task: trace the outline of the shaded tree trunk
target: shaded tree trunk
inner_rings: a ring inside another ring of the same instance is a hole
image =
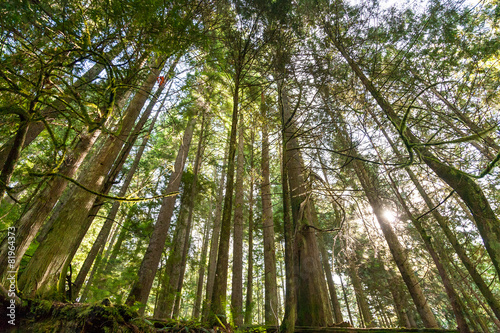
[[[224,324],[227,323],[224,305],[226,301],[227,289],[227,281],[229,254],[229,246],[231,226],[231,215],[233,204],[233,194],[235,167],[236,142],[238,117],[240,73],[241,68],[238,65],[234,80],[233,103],[232,121],[229,144],[228,157],[227,178],[223,210],[222,214],[221,227],[217,260],[216,270],[210,307],[210,324],[219,325],[219,321]],[[242,59],[237,60],[242,62]],[[216,315],[219,319],[217,321]]]
[[[14,171],[14,168],[20,156],[23,145],[25,141],[29,124],[29,119],[25,119],[22,115],[20,122],[10,150],[7,156],[0,173],[0,202],[1,202],[9,186],[10,181]]]
[[[75,280],[73,288],[73,294],[75,298],[77,296],[98,253],[102,253],[107,239],[114,223],[120,207],[120,201],[115,201],[112,206],[104,223],[103,226],[85,260]],[[118,194],[119,197],[124,197],[126,194],[143,154],[150,136],[146,134],[142,141],[137,153]],[[159,114],[158,110],[150,123],[147,133],[151,133],[153,131],[156,120]],[[155,94],[155,98],[152,99],[147,109],[152,109],[152,105],[154,105],[159,95]],[[135,130],[134,132],[138,133],[142,128],[141,124],[138,124],[140,128]],[[145,115],[151,112],[146,111]],[[134,143],[129,143],[131,147]],[[112,177],[114,182],[116,177]],[[93,218],[93,216],[89,216],[88,218]],[[127,158],[123,158],[124,161]]]
[[[243,326],[243,261],[243,229],[244,183],[244,163],[245,159],[244,152],[244,133],[243,114],[241,114],[239,121],[238,146],[237,169],[235,187],[235,205],[234,214],[233,237],[233,255],[231,297],[231,312],[234,324],[237,328]]]
[[[210,218],[205,225],[203,240],[200,258],[199,267],[199,272],[197,284],[196,295],[195,302],[194,303],[192,316],[195,320],[199,319],[201,311],[201,305],[202,299],[205,270],[209,238],[210,233],[209,232],[212,224]]]
[[[248,230],[248,256],[247,263],[248,265],[247,270],[246,293],[245,311],[244,318],[244,324],[249,326],[252,322],[254,304],[253,303],[253,272],[254,274],[253,265],[253,231],[254,227],[253,210],[254,201],[253,197],[254,185],[254,156],[253,152],[254,142],[254,132],[253,129],[251,133],[250,162],[250,179],[249,202]]]
[[[332,270],[328,258],[328,254],[324,244],[324,240],[320,237],[324,237],[324,235],[319,235],[318,240],[321,256],[323,268],[325,272],[330,298],[332,304],[332,308],[334,313],[334,318],[336,323],[340,323],[343,322],[343,316],[342,316],[340,304],[338,299],[337,294],[336,288],[333,279]]]

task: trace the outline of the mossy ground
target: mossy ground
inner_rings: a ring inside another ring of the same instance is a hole
[[[234,333],[233,328],[208,328],[195,321],[145,319],[130,307],[122,305],[113,305],[106,301],[94,304],[53,302],[45,300],[29,300],[20,305],[15,327],[8,327],[4,330],[0,329],[1,332],[44,333],[145,333],[161,332],[184,333]],[[318,328],[308,327],[297,327],[296,332],[303,333],[343,333],[357,333],[364,332],[368,333],[427,332],[451,333],[456,331],[452,330],[402,329],[364,329],[333,327]],[[266,328],[262,326],[252,326],[238,332],[259,333],[265,332]],[[268,327],[267,332],[277,332],[277,329]]]

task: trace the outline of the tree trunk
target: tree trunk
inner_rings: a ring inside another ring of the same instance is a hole
[[[80,290],[93,263],[99,252],[102,252],[109,235],[120,207],[120,201],[115,201],[112,206],[104,223],[103,226],[85,260],[75,280],[73,288],[73,294],[75,298]],[[118,194],[119,197],[124,197],[126,194],[135,173],[138,167],[146,146],[150,136],[146,134],[143,139],[120,190]],[[150,123],[147,133],[151,133],[153,131],[156,120],[159,114],[158,110]],[[152,109],[151,105],[156,103],[156,98],[153,98],[149,104],[148,109]],[[137,134],[142,130],[142,126],[137,126],[134,130]],[[133,146],[133,143],[127,142],[132,146]],[[114,182],[116,177],[112,177]],[[159,96],[155,93],[155,97]],[[147,110],[144,114],[148,114]],[[124,161],[127,158],[123,158]],[[88,218],[94,218],[89,216]]]
[[[413,217],[404,199],[399,192],[392,178],[389,174],[393,189],[401,204],[405,212],[410,219],[422,238],[425,246],[431,257],[437,269],[444,286],[455,316],[459,332],[464,333],[471,332],[464,317],[464,310],[461,305],[458,295],[455,290],[435,249],[431,241],[431,237],[428,235],[421,222],[417,219]]]
[[[80,91],[86,84],[86,83],[94,81],[97,77],[105,68],[105,63],[95,63],[88,71],[75,81],[73,88],[76,92]],[[27,123],[25,138],[22,144],[17,148],[19,152],[33,142],[45,128],[45,124],[41,121],[36,121]],[[0,149],[0,170],[3,169],[12,148],[17,145],[15,136],[7,141]],[[41,111],[41,115],[45,118],[49,119],[55,117],[58,108],[66,108],[66,104],[59,100],[54,101],[54,107],[49,107]],[[106,55],[110,58],[114,58],[121,50],[121,48],[115,47]],[[66,98],[66,102],[71,99]]]
[[[176,196],[166,196],[163,200],[158,217],[151,236],[150,241],[139,270],[138,276],[126,301],[127,305],[131,306],[138,302],[142,304],[146,304],[165,244],[176,200]],[[193,115],[187,125],[175,162],[165,193],[173,193],[178,192],[185,163],[187,158],[197,116]]]
[[[275,245],[274,240],[275,236],[272,206],[270,177],[269,160],[269,144],[267,118],[268,109],[262,92],[261,99],[262,131],[262,147],[261,170],[262,174],[261,187],[262,215],[262,221],[264,248],[265,280],[265,324],[269,326],[274,326],[278,324],[278,295],[276,273],[276,266]]]
[[[247,263],[248,265],[247,270],[246,293],[245,311],[244,318],[244,325],[251,325],[253,316],[253,279],[253,231],[254,227],[253,212],[254,199],[253,201],[254,181],[254,156],[253,152],[254,142],[254,132],[252,129],[251,135],[250,178],[249,203],[248,230],[248,256]]]
[[[229,133],[226,142],[226,146],[224,150],[224,156],[216,202],[213,230],[212,232],[209,255],[209,260],[207,278],[205,302],[203,306],[202,317],[202,321],[205,322],[209,320],[209,315],[210,307],[213,291],[213,287],[215,279],[216,268],[221,225],[223,197],[225,185],[226,173],[226,166],[230,137]],[[214,173],[214,180],[217,171],[215,168]]]
[[[241,114],[239,121],[238,146],[237,169],[235,187],[235,201],[234,218],[233,241],[233,257],[232,274],[231,313],[235,327],[241,327],[243,324],[243,263],[243,229],[244,183],[244,163],[245,159],[244,152],[244,131],[243,114]]]
[[[231,215],[233,203],[233,192],[235,167],[236,139],[238,119],[239,91],[240,77],[240,73],[237,70],[234,81],[232,123],[229,144],[228,157],[227,180],[221,224],[221,228],[215,278],[214,281],[213,290],[210,307],[210,323],[214,325],[219,325],[219,321],[226,325],[227,322],[225,308],[227,289],[227,281],[229,254],[229,246],[231,226]],[[216,315],[219,319],[217,321]]]
[[[297,132],[289,105],[286,89],[281,83],[279,88],[281,97],[284,117],[283,125],[285,133],[285,143],[287,151],[284,167],[287,171],[289,183],[293,221],[297,226],[298,231],[295,238],[298,254],[297,268],[298,278],[296,286],[297,298],[297,314],[296,325],[303,326],[326,326],[332,322],[332,317],[328,303],[327,289],[317,244],[316,231],[309,226],[315,226],[316,220],[315,212],[304,177],[305,170],[300,153],[298,140],[296,136]]]
[[[200,259],[199,266],[199,272],[197,284],[196,295],[195,302],[194,303],[192,316],[195,320],[199,319],[201,311],[201,307],[203,288],[206,261],[207,257],[208,244],[209,238],[209,230],[211,227],[211,220],[207,219],[205,226],[202,246]]]
[[[89,225],[84,223],[96,197],[95,192],[99,192],[103,183],[106,174],[112,166],[115,159],[132,129],[133,125],[149,95],[148,92],[152,90],[160,69],[154,69],[138,92],[129,106],[122,121],[120,133],[118,136],[109,136],[104,145],[94,159],[86,173],[82,174],[78,179],[78,183],[94,192],[89,191],[79,187],[75,187],[70,198],[59,214],[44,242],[38,247],[19,280],[19,287],[26,295],[55,296],[52,294],[56,291],[58,279],[64,287],[65,276],[59,276],[61,272],[66,272],[71,254],[75,252],[88,229]],[[75,221],[82,221],[76,228]],[[60,287],[58,292],[63,293]]]
[[[17,258],[13,271],[17,271],[22,258],[48,215],[66,187],[68,181],[61,177],[56,176],[48,181],[47,185],[34,200],[32,205],[28,209],[16,222],[16,240],[17,244],[16,253]],[[91,134],[82,134],[71,154],[63,163],[59,171],[60,174],[72,178],[75,174],[99,134],[98,130]],[[0,278],[5,274],[7,255],[7,239],[4,239],[1,246],[0,259]]]

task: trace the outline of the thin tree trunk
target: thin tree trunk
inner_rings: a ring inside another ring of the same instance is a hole
[[[348,300],[347,295],[343,282],[341,274],[339,274],[339,278],[340,278],[341,285],[344,301],[345,302],[348,314],[351,325],[353,325],[353,320],[351,312],[350,307]]]
[[[351,164],[355,172],[368,199],[387,242],[395,262],[399,269],[412,298],[424,323],[427,328],[433,328],[438,327],[437,322],[429,306],[418,281],[411,267],[406,254],[384,213],[384,204],[381,199],[383,195],[380,191],[376,176],[366,168],[365,164],[360,159],[354,159]],[[348,134],[344,128],[338,128],[339,133],[337,137],[342,142],[345,147],[350,147]],[[358,157],[357,150],[351,149],[351,156]]]
[[[254,227],[253,210],[254,201],[253,197],[254,185],[254,156],[253,152],[254,142],[254,133],[253,129],[251,133],[250,172],[250,179],[249,202],[248,232],[248,256],[247,263],[248,265],[247,270],[246,293],[245,311],[244,318],[244,324],[248,326],[252,323],[252,317],[254,304],[253,303],[253,272],[254,274],[253,265],[253,231]]]
[[[349,257],[347,258],[351,280],[355,293],[362,319],[365,327],[374,327],[375,323],[366,298],[360,279],[359,279],[354,258]]]
[[[232,122],[229,144],[228,157],[227,180],[221,224],[221,228],[215,278],[214,281],[213,290],[210,307],[210,324],[219,325],[219,321],[225,324],[227,323],[225,307],[227,291],[227,280],[229,256],[229,248],[231,225],[231,215],[233,204],[233,194],[235,167],[236,141],[238,120],[239,90],[240,77],[240,72],[236,71],[234,82]]]
[[[262,215],[262,221],[264,248],[265,280],[265,325],[272,326],[278,325],[278,295],[276,273],[276,264],[275,245],[274,240],[275,236],[272,206],[270,177],[269,160],[269,145],[267,117],[268,108],[262,92],[261,97],[262,133],[262,147],[261,170],[262,174],[261,187]]]
[[[324,235],[319,235],[318,240],[319,247],[320,249],[323,268],[325,272],[331,302],[335,320],[336,323],[343,323],[343,316],[342,316],[340,304],[338,299],[337,294],[336,288],[333,279],[332,270],[328,258],[328,254],[325,247],[324,242]]]
[[[168,233],[176,199],[176,196],[166,196],[163,200],[158,217],[151,236],[150,241],[139,270],[137,278],[125,303],[130,306],[138,302],[145,304],[149,295],[162,253]],[[187,158],[197,116],[194,115],[189,121],[187,126],[175,161],[174,168],[165,191],[167,194],[177,192],[180,184],[185,162]]]
[[[88,71],[75,81],[73,88],[77,92],[83,88],[86,84],[86,83],[94,81],[97,77],[105,68],[105,63],[95,63]],[[29,122],[26,127],[25,138],[20,146],[16,149],[20,151],[32,143],[45,128],[44,122],[40,121],[36,121],[34,122]],[[17,145],[16,140],[17,135],[5,142],[0,149],[0,170],[3,169],[6,162],[9,158],[10,151]],[[41,113],[44,118],[49,119],[53,117],[57,114],[57,109],[61,108],[62,109],[66,107],[63,101],[56,100],[53,107],[49,107],[42,111]],[[109,58],[113,58],[122,50],[119,48],[114,46],[108,54]],[[68,97],[65,101],[69,101]]]
[[[6,192],[12,176],[14,171],[14,168],[20,156],[23,145],[25,141],[29,123],[29,119],[25,119],[22,116],[12,145],[8,155],[2,168],[0,174],[0,202],[1,202]]]
[[[235,187],[235,201],[233,235],[233,252],[231,306],[231,313],[235,327],[241,327],[243,324],[243,263],[243,223],[244,187],[243,183],[244,179],[244,163],[245,159],[244,152],[244,131],[243,114],[241,114],[239,119],[238,148],[237,167]]]
[[[206,266],[205,268],[207,258],[207,254],[209,238],[209,230],[211,227],[211,221],[212,220],[208,219],[205,225],[203,240],[200,259],[199,266],[199,272],[197,285],[195,302],[194,303],[192,316],[195,320],[199,319],[201,311],[201,305],[202,299],[204,278],[205,272]],[[209,205],[212,206],[212,204]]]
[[[213,292],[213,287],[215,279],[216,267],[218,254],[218,250],[221,226],[222,208],[226,176],[226,168],[228,153],[230,133],[226,142],[226,146],[224,150],[224,156],[216,202],[213,230],[212,232],[209,255],[209,260],[207,277],[205,301],[203,306],[202,317],[202,321],[208,321],[211,301]],[[215,168],[214,173],[214,180],[217,171]]]

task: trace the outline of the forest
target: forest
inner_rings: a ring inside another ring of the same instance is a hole
[[[17,328],[17,332],[141,332],[166,331],[205,332],[249,330],[292,333],[307,328],[345,327],[435,332],[500,332],[500,87],[500,0],[414,0],[405,2],[377,0],[128,0],[59,1],[11,0],[0,3],[0,330]],[[117,322],[102,319],[112,313]]]

